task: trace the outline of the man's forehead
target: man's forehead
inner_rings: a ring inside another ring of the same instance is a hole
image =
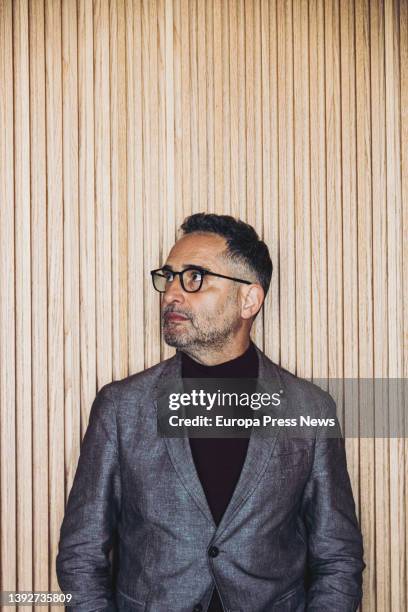
[[[218,261],[220,256],[226,248],[226,240],[222,237],[215,234],[204,234],[194,233],[182,237],[174,244],[167,258],[167,262],[174,261],[181,263],[184,261],[193,261],[197,263],[203,259],[202,264],[214,261]]]

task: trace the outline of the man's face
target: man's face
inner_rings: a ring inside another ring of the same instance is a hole
[[[241,301],[238,293],[249,286],[225,279],[205,274],[201,290],[192,293],[184,292],[178,274],[168,286],[162,297],[161,310],[164,340],[169,345],[178,348],[192,347],[196,348],[208,346],[212,349],[221,349],[236,334],[243,322],[241,315]],[[180,271],[193,264],[221,274],[251,280],[248,276],[239,276],[237,267],[231,265],[220,256],[227,246],[225,239],[217,234],[195,232],[184,236],[176,242],[169,254],[165,263],[175,271]],[[187,318],[179,320],[169,318],[172,312],[182,315]]]

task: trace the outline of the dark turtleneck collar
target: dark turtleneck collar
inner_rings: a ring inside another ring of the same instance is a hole
[[[201,364],[193,359],[185,353],[181,351],[182,374],[182,378],[236,378],[240,377],[251,378],[257,378],[258,374],[258,356],[254,344],[251,339],[249,346],[244,353],[233,359],[216,365],[207,365]]]

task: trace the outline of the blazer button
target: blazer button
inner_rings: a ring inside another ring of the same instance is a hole
[[[193,612],[202,612],[203,607],[201,606],[203,605],[199,603],[195,605],[193,609]]]
[[[215,546],[211,546],[209,549],[208,553],[210,557],[214,558],[218,556],[219,552],[219,549]]]

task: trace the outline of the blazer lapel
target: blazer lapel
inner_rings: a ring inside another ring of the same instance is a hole
[[[192,455],[188,437],[186,435],[179,438],[165,437],[163,438],[167,447],[172,463],[179,477],[201,511],[215,529],[216,526],[197,472]],[[169,389],[171,385],[171,392],[183,391],[182,385],[181,366],[181,354],[178,350],[174,356],[168,360],[163,370],[157,385],[153,390],[153,400],[158,412],[158,401]]]
[[[229,503],[216,530],[216,536],[219,537],[226,529],[238,510],[255,489],[264,472],[275,445],[279,429],[271,427],[266,434],[262,427],[261,432],[252,428],[245,460],[240,476]],[[286,389],[276,365],[255,345],[259,360],[259,368],[257,388],[257,392],[280,393],[280,404],[276,407],[263,407],[262,414],[270,414],[276,417],[281,417],[287,408]],[[254,418],[258,416],[258,411],[254,411]]]
[[[256,487],[264,471],[276,441],[277,431],[273,428],[265,435],[259,435],[253,427],[250,437],[246,457],[240,476],[229,503],[218,527],[215,523],[194,464],[189,441],[187,435],[179,438],[163,437],[174,467],[184,485],[191,495],[197,505],[216,531],[217,536],[223,532],[230,522],[235,514]],[[281,399],[278,408],[263,408],[262,412],[272,413],[276,416],[282,416],[286,408],[287,403],[285,387],[276,365],[255,345],[259,361],[259,368],[257,386],[257,392],[280,393]],[[153,391],[153,401],[158,411],[158,400],[168,392],[171,384],[171,391],[183,391],[181,371],[181,354],[178,350],[174,356],[168,360]],[[258,411],[254,411],[254,418],[258,416]]]

